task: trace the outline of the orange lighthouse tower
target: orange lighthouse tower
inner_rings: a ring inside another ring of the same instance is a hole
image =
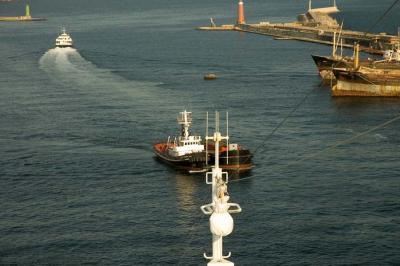
[[[238,7],[238,11],[237,24],[245,24],[244,8],[244,4],[242,0],[239,0]]]

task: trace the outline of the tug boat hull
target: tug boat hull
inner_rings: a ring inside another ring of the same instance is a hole
[[[182,156],[172,156],[168,154],[168,143],[157,143],[152,147],[157,158],[164,163],[169,165],[176,169],[192,174],[205,172],[210,170],[212,163],[215,159],[215,153],[213,150],[214,146],[209,144],[209,152],[207,153],[204,151]],[[249,150],[245,149],[235,150],[231,150],[227,153],[226,149],[223,146],[219,155],[219,162],[220,166],[224,171],[235,172],[245,172],[251,170],[253,167],[252,158],[253,156]],[[227,159],[227,155],[228,153],[228,161]]]
[[[166,143],[158,143],[153,146],[154,152],[157,158],[161,161],[179,170],[190,173],[197,173],[206,172],[209,168],[206,163],[209,161],[209,155],[206,160],[206,152],[199,152],[193,153],[189,155],[177,156],[172,156],[168,154],[168,148],[170,144]]]

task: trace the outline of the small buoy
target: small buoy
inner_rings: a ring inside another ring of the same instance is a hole
[[[212,73],[208,73],[210,74],[206,74],[204,77],[204,80],[213,80],[217,78],[218,77],[214,74]]]

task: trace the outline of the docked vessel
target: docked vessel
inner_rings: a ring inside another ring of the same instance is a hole
[[[203,141],[202,137],[198,135],[191,135],[189,129],[192,123],[192,113],[185,111],[181,112],[177,122],[181,125],[181,135],[172,139],[169,136],[167,141],[154,144],[153,147],[154,152],[157,158],[177,169],[190,173],[197,173],[209,171],[211,165],[210,163],[214,161],[216,156],[215,151],[215,143],[207,140]],[[253,166],[252,158],[253,156],[249,150],[244,148],[238,144],[231,144],[227,141],[220,144],[218,148],[218,156],[221,168],[227,171],[243,172],[250,170]]]
[[[345,68],[350,64],[348,63],[353,61],[353,59],[352,58],[344,57],[341,52],[341,55],[337,55],[336,50],[337,52],[338,44],[339,42],[336,43],[336,34],[334,34],[334,43],[332,47],[332,55],[328,56],[315,55],[311,55],[318,69],[320,75],[323,81],[330,80],[334,80],[335,78],[334,74],[333,73],[333,68]],[[343,47],[341,45],[341,51]],[[339,40],[340,38],[340,33],[339,35]]]
[[[318,69],[319,74],[323,81],[335,80],[335,77],[333,73],[333,68],[344,68],[348,66],[348,62],[349,61],[344,58],[340,58],[332,56],[311,55]]]
[[[344,69],[354,68],[354,63],[355,49],[352,57],[348,56],[343,56],[342,49],[340,55],[337,54],[338,44],[340,42],[336,42],[334,37],[334,43],[332,51],[332,55],[328,56],[315,55],[311,55],[318,69],[320,75],[323,81],[328,81],[337,80],[333,72],[333,68],[339,69],[346,70]],[[358,59],[358,66],[364,66],[381,67],[387,65],[393,64],[393,62],[400,61],[400,53],[397,47],[392,50],[388,50],[384,51],[383,56],[380,60],[368,58],[366,59]]]
[[[346,69],[347,68],[354,67],[353,63],[354,61],[354,56],[352,57],[347,56],[343,56],[343,48],[341,44],[341,52],[339,56],[337,53],[339,43],[336,39],[336,33],[334,36],[334,43],[332,47],[332,54],[328,56],[316,55],[311,55],[318,69],[320,76],[323,81],[332,81],[336,80],[335,76],[333,73],[333,69],[336,68]],[[358,61],[360,65],[366,65],[371,61],[367,60]],[[339,38],[342,45],[342,39],[340,39],[340,31],[339,34]]]
[[[394,50],[385,54],[390,57],[383,60],[376,60],[372,61],[368,64],[361,65],[359,62],[359,48],[357,44],[353,67],[339,68],[334,68],[333,72],[337,80],[336,84],[332,86],[332,96],[373,96],[396,97],[400,97],[400,57],[399,50]]]
[[[63,28],[62,32],[56,39],[56,44],[55,42],[56,47],[64,48],[67,47],[73,47],[73,41],[69,34],[67,34],[65,28]]]
[[[323,81],[336,80],[336,78],[333,72],[333,68],[339,69],[354,68],[354,57],[337,55],[327,56],[315,55],[311,55],[318,69],[319,74]],[[377,66],[383,66],[385,62],[387,63],[394,60],[399,53],[398,53],[393,50],[388,50],[384,52],[383,60],[376,60],[368,58],[368,59],[359,60],[359,66],[373,66],[374,64]]]

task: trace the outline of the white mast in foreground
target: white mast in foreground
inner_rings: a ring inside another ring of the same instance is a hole
[[[231,256],[231,252],[226,256],[223,255],[223,237],[229,235],[233,230],[234,224],[233,219],[230,213],[237,213],[241,212],[241,208],[239,204],[235,203],[228,203],[229,197],[227,192],[228,174],[227,172],[222,172],[222,170],[219,166],[219,144],[221,140],[228,140],[230,136],[221,136],[219,129],[219,113],[216,111],[215,118],[215,134],[211,137],[206,136],[206,140],[213,140],[215,145],[215,166],[213,167],[211,172],[207,172],[206,177],[206,183],[212,185],[212,203],[200,207],[205,215],[211,215],[210,220],[210,230],[212,233],[212,243],[213,251],[212,256],[208,256],[204,255],[205,258],[210,260],[207,266],[234,266],[233,262],[225,260]]]

